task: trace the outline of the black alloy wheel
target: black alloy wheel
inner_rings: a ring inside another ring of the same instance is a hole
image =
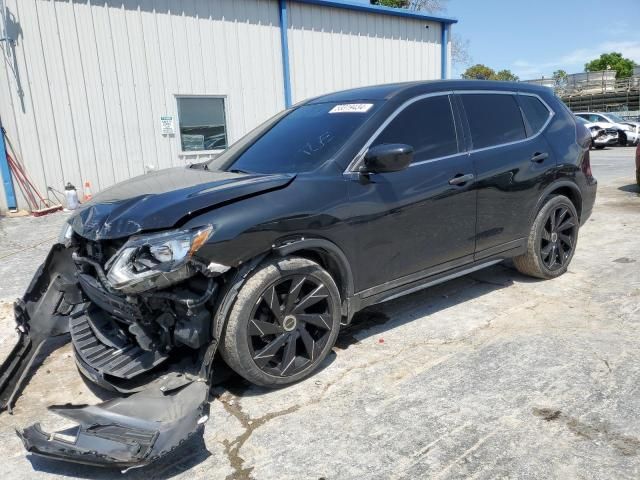
[[[322,351],[329,340],[332,327],[333,312],[328,289],[320,280],[308,275],[296,275],[280,279],[265,289],[254,309],[247,325],[249,346],[252,358],[258,368],[268,374],[282,377],[295,375],[310,365]]]
[[[268,260],[249,276],[239,292],[229,315],[220,349],[223,359],[237,373],[256,385],[274,387],[291,384],[309,376],[323,361],[332,349],[339,332],[342,313],[340,292],[332,276],[317,263],[297,256]]]
[[[555,278],[565,273],[572,259],[576,249],[580,225],[577,211],[574,203],[565,196],[556,194],[549,197],[537,213],[531,225],[524,252],[520,255],[513,258],[514,266],[522,273],[539,279],[550,279]]]
[[[563,268],[572,255],[576,241],[577,233],[577,221],[570,210],[565,205],[560,205],[550,211],[542,231],[540,250],[540,257],[545,266],[552,271]]]

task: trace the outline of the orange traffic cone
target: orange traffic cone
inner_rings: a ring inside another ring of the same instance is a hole
[[[90,181],[85,181],[84,186],[84,194],[83,201],[87,202],[91,200],[92,198],[91,185]]]

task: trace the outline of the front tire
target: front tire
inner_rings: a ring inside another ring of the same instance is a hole
[[[626,134],[622,133],[619,133],[619,145],[625,147],[623,146],[627,146],[627,138]]]
[[[289,257],[270,261],[257,269],[250,277],[240,291],[230,313],[221,347],[221,354],[226,363],[237,373],[254,384],[267,387],[277,387],[293,383],[309,376],[320,364],[332,349],[339,331],[341,318],[340,295],[333,278],[318,264],[305,258]]]
[[[542,279],[548,279],[555,278],[565,273],[573,257],[577,242],[579,227],[578,215],[574,205],[567,197],[560,195],[554,195],[549,198],[538,213],[531,227],[527,243],[527,249],[526,253],[513,259],[516,268],[523,274]]]

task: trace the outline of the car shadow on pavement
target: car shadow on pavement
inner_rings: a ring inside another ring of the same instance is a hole
[[[336,343],[336,347],[343,350],[370,337],[381,335],[386,331],[394,329],[421,317],[427,316],[510,286],[514,284],[514,279],[521,283],[537,282],[538,280],[527,277],[517,272],[510,262],[506,262],[408,295],[384,304],[372,306],[356,314],[351,324],[343,329]]]
[[[618,187],[618,190],[631,193],[639,193],[640,195],[640,187],[637,183],[633,183],[633,184],[626,185]]]

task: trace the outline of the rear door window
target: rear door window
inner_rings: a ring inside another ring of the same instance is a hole
[[[521,140],[527,138],[521,112],[514,95],[508,94],[461,94],[461,98],[467,115],[474,149],[486,148]]]
[[[521,94],[519,97],[520,103],[524,114],[531,128],[531,134],[534,135],[541,131],[549,118],[550,114],[549,109],[540,100],[540,99],[534,96]]]
[[[454,154],[458,152],[457,136],[449,96],[441,95],[419,100],[411,104],[399,113],[373,142],[372,146],[384,144],[404,144],[412,146],[414,150],[414,163]]]

